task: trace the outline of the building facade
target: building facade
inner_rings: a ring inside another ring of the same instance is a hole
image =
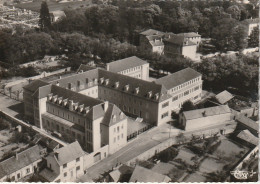
[[[107,62],[106,69],[109,71],[125,75],[140,79],[144,80],[148,80],[149,78],[149,63],[135,56],[134,56],[126,58],[108,63]]]
[[[75,181],[84,174],[84,163],[83,158],[85,154],[83,150],[81,148],[78,142],[77,141],[75,142],[70,144],[64,147],[58,149],[51,153],[45,158],[47,167],[42,171],[40,172],[40,176],[45,180],[49,182],[71,182]]]

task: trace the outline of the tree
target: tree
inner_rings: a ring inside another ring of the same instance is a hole
[[[255,27],[252,31],[249,37],[248,42],[248,46],[254,48],[254,47],[258,47],[259,45],[259,28],[257,27]]]
[[[41,5],[40,13],[39,26],[42,31],[45,31],[50,29],[51,27],[51,22],[50,15],[47,3],[46,1],[43,1]]]
[[[184,111],[188,111],[196,109],[196,106],[189,100],[185,102],[184,102],[180,110],[180,113]]]

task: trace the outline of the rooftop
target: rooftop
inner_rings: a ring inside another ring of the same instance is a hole
[[[258,132],[259,130],[259,124],[251,119],[247,117],[242,114],[240,114],[240,115],[236,117],[236,120],[249,128],[250,128]]]
[[[185,37],[187,36],[181,35],[172,35],[170,38],[166,39],[164,39],[164,42],[168,42],[176,45],[183,46],[190,46],[195,45],[197,44],[191,41],[187,38]]]
[[[196,37],[200,37],[202,36],[197,33],[193,32],[190,32],[186,33],[180,33],[176,35],[184,36],[186,38]]]
[[[185,116],[186,120],[189,120],[201,118],[205,117],[218,115],[222,114],[231,113],[231,111],[229,107],[227,106],[229,105],[221,105],[219,106],[211,107],[207,108],[199,109],[188,111],[184,111],[183,114]]]
[[[2,178],[7,175],[9,175],[21,169],[30,165],[36,161],[41,160],[42,157],[40,153],[40,149],[38,145],[36,145],[23,151],[19,153],[17,153],[17,155],[5,160],[0,163],[0,178]]]
[[[70,162],[77,159],[77,158],[82,157],[85,153],[82,149],[80,145],[77,141],[74,142],[68,145],[61,148],[55,150],[55,152],[50,154],[50,156],[54,156],[56,159],[59,165],[62,166],[62,165]],[[56,152],[59,155],[57,156],[56,157]]]
[[[247,130],[243,130],[236,136],[239,138],[243,140],[256,146],[258,145],[259,141],[258,142],[258,137],[254,136],[250,131],[246,129]]]
[[[125,114],[119,109],[116,105],[109,103],[109,105],[104,117],[101,123],[107,126],[111,126],[118,123],[119,122],[126,118]]]
[[[225,90],[226,91],[224,91],[220,93],[215,96],[216,100],[221,104],[224,104],[230,100],[234,97],[232,94]]]
[[[164,34],[165,33],[157,30],[152,29],[148,29],[148,30],[142,32],[139,34],[147,36],[152,35]]]
[[[201,76],[201,74],[194,70],[190,68],[186,68],[186,69],[181,70],[170,75],[160,78],[156,80],[155,81],[156,84],[160,84],[162,85],[168,90],[180,85],[193,79],[197,77]]]
[[[168,182],[172,180],[167,176],[154,172],[153,171],[142,167],[137,165],[135,168],[133,173],[131,177],[129,182],[157,182],[159,183],[164,182]]]
[[[109,69],[108,70],[112,72],[117,72],[124,71],[124,70],[139,66],[141,66],[145,64],[147,64],[147,62],[135,56],[131,56],[133,57],[130,57],[123,59],[115,61],[108,63],[107,62],[107,66],[109,66]]]
[[[48,85],[48,83],[44,81],[40,80],[35,80],[31,82],[27,85],[23,87],[25,89],[34,93],[38,88],[43,86]]]

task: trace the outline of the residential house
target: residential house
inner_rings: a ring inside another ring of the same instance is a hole
[[[9,158],[1,162],[0,163],[0,182],[11,181],[13,181],[12,182],[21,180],[21,179],[33,174],[38,171],[39,167],[39,163],[43,160],[42,159],[44,152],[38,145],[36,145],[23,151],[19,153],[16,153],[16,155]]]
[[[219,106],[218,106],[206,108],[187,111],[182,112],[179,116],[179,123],[181,127],[185,130],[197,130],[202,128],[217,125],[226,122],[231,121],[231,109],[227,106],[229,105],[221,105]]]
[[[54,11],[52,11],[50,12],[50,16],[51,22],[55,22],[62,19],[64,17],[66,17],[66,13],[65,15],[64,11],[58,10]]]
[[[45,159],[46,159],[47,167],[38,174],[45,180],[49,182],[71,182],[75,181],[84,174],[83,157],[85,153],[81,148],[80,144],[77,141],[58,149],[48,155]]]
[[[192,42],[197,44],[197,48],[200,44],[201,42],[201,35],[197,34],[199,33],[191,32],[187,32],[189,33],[180,33],[176,35],[181,36],[182,36]]]
[[[137,165],[135,168],[133,173],[131,177],[129,182],[150,182],[163,183],[167,183],[171,181],[171,179],[167,176],[157,173],[149,169],[147,169],[143,167]]]
[[[136,78],[144,80],[149,80],[149,63],[135,56],[134,56],[126,58],[108,63],[107,63],[106,67],[107,71],[118,73]]]

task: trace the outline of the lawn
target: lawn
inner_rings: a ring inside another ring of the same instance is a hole
[[[50,2],[46,3],[48,4],[49,11],[64,10],[66,8],[70,8],[75,9],[81,7],[87,6],[91,4],[91,0],[88,0],[84,1],[72,2],[60,3],[54,2]],[[39,12],[41,7],[41,1],[37,1],[37,2],[24,3],[18,4],[15,5],[16,8],[26,9],[34,11]]]

